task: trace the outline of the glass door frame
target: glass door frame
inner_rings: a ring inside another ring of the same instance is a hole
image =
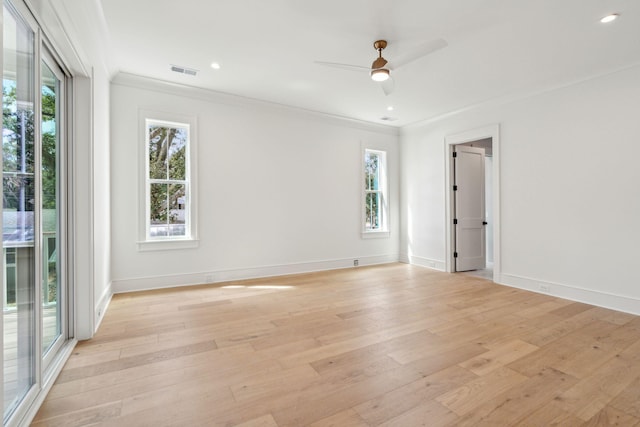
[[[5,316],[4,311],[2,316],[3,336],[2,372],[3,386],[1,390],[3,406],[3,425],[11,425],[23,418],[37,397],[42,377],[39,336],[39,327],[40,317],[35,304],[40,301],[40,292],[37,285],[40,275],[40,251],[38,237],[40,233],[39,226],[40,221],[38,209],[34,209],[34,232],[33,247],[35,263],[33,273],[35,283],[29,285],[34,287],[31,303],[33,313],[29,314],[30,320],[34,325],[31,330],[33,334],[28,362],[31,372],[29,389],[19,396],[20,400],[12,403],[10,407],[4,408],[6,396],[4,396],[5,381],[4,340],[5,328],[4,324]],[[36,88],[39,88],[40,81],[39,74],[39,63],[35,59],[40,57],[39,51],[41,44],[40,32],[36,21],[22,2],[3,1],[2,17],[3,33],[3,56],[4,58],[4,26],[8,19],[4,15],[4,8],[12,9],[12,12],[16,14],[16,21],[26,26],[33,36],[33,45],[32,60],[33,74],[30,78],[33,89],[32,98],[27,101],[33,102],[33,151],[34,171],[39,171],[39,155],[38,151],[40,136],[40,126],[35,124],[39,123],[40,111],[40,102],[36,102],[37,95]],[[35,173],[34,192],[35,206],[39,206],[39,193],[40,189],[37,177]],[[6,297],[5,292],[6,285],[4,282],[1,290],[3,301]],[[4,270],[4,248],[0,267]],[[3,80],[4,76],[5,66],[3,58],[2,68]],[[10,409],[8,415],[6,409]],[[25,144],[26,140],[20,143]]]
[[[43,365],[41,370],[46,377],[49,372],[51,365],[70,335],[69,326],[69,307],[68,268],[67,231],[68,217],[67,213],[68,203],[67,150],[68,144],[67,131],[68,127],[67,112],[68,100],[71,93],[67,89],[68,74],[61,65],[61,61],[53,54],[53,50],[46,39],[41,35],[39,71],[39,95],[42,100],[43,75],[42,66],[44,62],[60,82],[59,91],[56,95],[56,113],[59,125],[56,129],[58,142],[56,146],[57,166],[56,174],[59,178],[56,187],[58,193],[56,207],[57,211],[58,231],[56,238],[56,249],[59,262],[58,266],[60,295],[57,296],[58,312],[60,316],[60,334],[49,347],[46,354],[42,355],[43,349],[39,348]],[[39,339],[41,346],[44,333],[44,315],[42,311],[42,294],[39,299],[41,319],[38,324],[40,328]],[[41,280],[46,280],[47,273],[44,268],[46,261],[43,256],[40,261],[42,272]],[[42,240],[40,244],[41,254],[44,247],[45,234],[41,231],[40,236]],[[40,131],[39,152],[42,153],[42,131]],[[40,124],[42,124],[42,114],[40,114]],[[40,170],[42,170],[42,165],[40,160]],[[42,221],[40,226],[43,231]],[[42,190],[39,194],[42,198]],[[42,285],[39,289],[42,293]]]
[[[36,172],[34,197],[37,208],[34,213],[34,248],[35,266],[34,270],[35,284],[33,305],[35,313],[32,319],[35,324],[32,361],[33,383],[20,402],[7,417],[3,409],[3,425],[13,426],[32,419],[38,403],[44,399],[44,390],[50,388],[52,381],[61,368],[74,337],[74,301],[71,264],[72,248],[72,225],[70,221],[72,209],[71,201],[72,165],[71,133],[73,95],[71,74],[55,51],[53,44],[49,42],[31,11],[23,0],[3,0],[3,3],[12,8],[33,33],[34,44],[33,48],[34,126],[34,168]],[[42,217],[42,67],[43,61],[59,79],[60,83],[59,124],[58,164],[57,171],[59,175],[57,203],[59,234],[55,245],[63,253],[59,253],[60,289],[60,333],[43,356],[43,324],[42,285],[44,275]],[[0,355],[0,378],[4,381],[4,332],[0,338],[3,345],[3,351]],[[0,289],[0,297],[6,298],[4,279],[0,279],[3,283]],[[0,10],[0,29],[4,28],[4,12]],[[4,256],[0,256],[0,269],[5,270]],[[4,385],[0,390],[0,401],[4,402]],[[0,319],[0,329],[4,329],[4,314]],[[0,56],[0,62],[4,71],[3,58]]]

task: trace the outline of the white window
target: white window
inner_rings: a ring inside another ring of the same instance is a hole
[[[196,246],[189,243],[195,241],[195,197],[194,184],[191,178],[194,174],[192,161],[194,145],[192,141],[195,120],[171,121],[145,116],[144,122],[144,216],[142,228],[144,232],[139,246],[141,250],[158,249],[170,249]]]
[[[363,231],[365,235],[381,234],[388,235],[389,230],[388,225],[388,202],[386,152],[376,150],[364,149],[364,207],[363,209],[364,221]]]

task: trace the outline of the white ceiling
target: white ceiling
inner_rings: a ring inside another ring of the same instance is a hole
[[[487,102],[496,102],[564,85],[640,63],[640,0],[322,0],[101,0],[110,36],[111,65],[116,70],[364,121],[401,126],[429,119]],[[386,39],[390,43],[383,55],[390,61],[437,37],[448,41],[447,47],[392,72],[397,89],[388,97],[366,74],[320,66],[313,61],[327,61],[369,66],[377,55],[372,45],[376,39]],[[170,63],[200,70],[195,78],[170,71]],[[610,24],[600,24],[599,18],[613,12],[621,13],[620,19]],[[398,118],[393,123],[381,120],[384,115]],[[219,62],[222,69],[214,71],[209,64]],[[395,111],[386,111],[391,104]]]

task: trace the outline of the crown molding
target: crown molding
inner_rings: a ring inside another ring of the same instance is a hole
[[[124,72],[120,72],[111,80],[112,84],[127,87],[143,89],[173,95],[180,96],[220,104],[261,109],[267,109],[289,115],[297,116],[304,119],[318,121],[328,124],[395,136],[399,136],[399,128],[381,124],[373,123],[311,110],[304,109],[257,99],[181,84]]]
[[[640,67],[640,62],[634,62],[634,63],[613,69],[606,70],[600,73],[550,86],[512,93],[502,96],[486,100],[478,103],[472,104],[404,125],[401,129],[400,133],[406,130],[418,129],[460,114],[484,108],[496,107],[510,104],[522,101],[566,88],[578,85],[619,73],[635,68]]]

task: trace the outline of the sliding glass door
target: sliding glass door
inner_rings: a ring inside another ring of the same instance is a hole
[[[3,238],[2,275],[3,329],[3,377],[4,419],[5,423],[25,410],[41,387],[49,366],[67,338],[67,292],[65,270],[66,251],[65,224],[66,211],[65,170],[65,75],[44,42],[35,22],[26,9],[21,9],[4,0],[2,22],[3,30],[3,154],[2,158],[3,186],[3,211],[2,222]]]
[[[9,4],[3,6],[3,115],[3,201],[4,309],[3,313],[4,345],[4,411],[5,417],[15,411],[35,383],[36,345],[35,339],[37,327],[35,302],[36,286],[36,215],[35,170],[36,151],[34,122],[35,114],[35,32]]]

